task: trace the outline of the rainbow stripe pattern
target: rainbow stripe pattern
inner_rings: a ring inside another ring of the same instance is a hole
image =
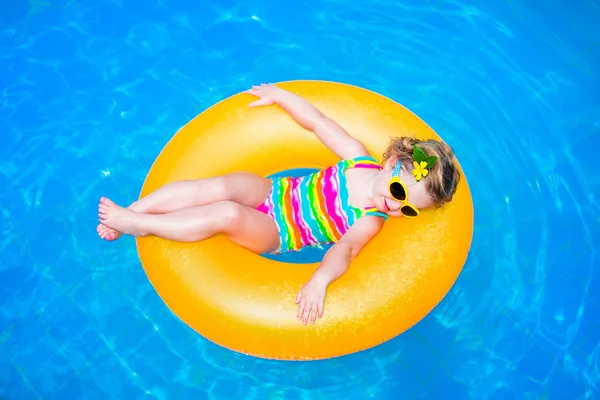
[[[280,238],[280,246],[276,253],[299,250],[306,246],[316,246],[337,242],[359,218],[365,215],[376,215],[387,219],[387,215],[378,211],[375,207],[360,209],[350,205],[345,172],[349,168],[371,168],[378,169],[382,168],[373,157],[358,157],[350,160],[342,160],[335,165],[306,176],[296,177],[284,177],[272,179],[272,187],[270,195],[257,209],[271,217],[275,222],[279,230]]]

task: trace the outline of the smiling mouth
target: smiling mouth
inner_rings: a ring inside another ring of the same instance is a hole
[[[389,212],[390,210],[389,206],[388,208],[387,200],[384,198],[383,197],[383,202],[384,210],[385,212]]]

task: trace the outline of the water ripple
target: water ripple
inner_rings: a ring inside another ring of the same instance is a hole
[[[556,1],[540,3],[477,3],[464,0],[347,3],[331,0],[316,3],[293,1],[284,9],[271,1],[194,3],[180,0],[81,2],[27,1],[6,4],[0,15],[0,203],[0,398],[246,398],[250,399],[377,398],[600,398],[600,276],[597,272],[600,214],[597,198],[600,176],[594,163],[600,140],[600,43],[597,24],[600,8],[593,0],[568,6]],[[151,162],[176,130],[208,106],[255,83],[289,79],[328,79],[363,86],[402,102],[432,126],[455,150],[468,177],[476,211],[475,234],[468,261],[451,292],[430,315],[406,333],[373,349],[332,360],[294,363],[256,359],[226,350],[197,335],[168,310],[151,286],[139,264],[133,240],[128,238],[112,244],[99,242],[95,236],[96,206],[100,195],[109,195],[124,203],[135,200]]]

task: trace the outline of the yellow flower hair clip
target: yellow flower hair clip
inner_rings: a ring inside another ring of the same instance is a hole
[[[413,154],[412,152],[413,162],[414,168],[412,172],[416,180],[419,181],[424,177],[428,175],[429,171],[438,159],[436,156],[427,156],[425,152],[420,148],[415,145],[413,148]]]

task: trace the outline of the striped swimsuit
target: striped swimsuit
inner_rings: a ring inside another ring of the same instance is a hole
[[[348,168],[369,168],[382,169],[373,157],[358,157],[350,160],[341,160],[336,165],[309,175],[294,178],[290,177],[273,178],[271,192],[268,198],[256,209],[272,217],[278,228],[280,236],[280,246],[276,253],[299,250],[306,246],[315,246],[329,244],[336,242],[342,237],[359,218],[365,215],[375,215],[387,219],[387,215],[378,211],[375,207],[360,209],[350,205],[345,172]]]

